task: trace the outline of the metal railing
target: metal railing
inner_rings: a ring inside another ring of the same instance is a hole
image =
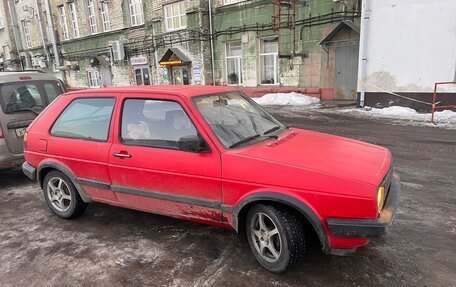
[[[434,125],[435,123],[435,112],[438,108],[439,109],[456,108],[456,105],[437,105],[441,102],[437,102],[437,89],[439,85],[456,85],[456,82],[436,82],[434,86],[434,90],[432,106],[432,112],[431,121]]]

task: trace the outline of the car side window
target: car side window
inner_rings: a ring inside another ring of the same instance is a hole
[[[121,137],[122,141],[127,144],[166,148],[178,149],[178,142],[180,138],[188,136],[198,136],[197,131],[192,122],[180,104],[174,101],[160,100],[128,99],[124,102],[122,114]]]
[[[55,136],[90,140],[99,141],[106,141],[108,137],[110,122],[115,101],[115,98],[80,98],[71,102],[55,122],[51,130],[51,134]]]
[[[44,86],[45,91],[48,98],[49,103],[50,103],[56,99],[62,92],[62,90],[59,83],[45,83]]]

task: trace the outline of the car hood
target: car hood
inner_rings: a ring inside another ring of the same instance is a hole
[[[279,140],[269,140],[239,149],[237,153],[240,156],[247,157],[283,165],[291,166],[337,177],[343,179],[358,181],[373,185],[378,186],[389,169],[391,164],[391,155],[388,149],[375,145],[338,136],[305,130],[291,128],[279,135]]]

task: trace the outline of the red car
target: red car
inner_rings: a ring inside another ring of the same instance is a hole
[[[253,253],[260,264],[272,272],[282,272],[299,261],[304,256],[306,236],[315,231],[326,254],[345,255],[368,243],[370,237],[382,235],[392,223],[399,199],[399,179],[393,172],[390,152],[382,147],[341,137],[284,126],[253,101],[236,90],[224,87],[194,86],[151,86],[146,87],[125,87],[78,91],[64,94],[54,101],[29,127],[25,136],[25,154],[24,173],[33,180],[37,179],[44,192],[44,197],[52,212],[62,218],[71,218],[81,215],[89,202],[97,202],[232,228],[239,232],[245,232]]]

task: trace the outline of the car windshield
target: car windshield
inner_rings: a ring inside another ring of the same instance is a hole
[[[265,139],[271,136],[277,131],[283,129],[283,125],[252,100],[238,92],[227,92],[223,93],[198,96],[191,99],[195,105],[207,122],[214,133],[223,145],[227,148],[235,147],[241,144],[245,144],[252,143],[261,139]]]
[[[25,111],[33,112],[37,114],[43,110],[45,106],[51,102],[59,95],[63,93],[63,88],[59,81],[30,81],[26,82],[5,83],[0,86],[0,103],[5,114],[18,112]]]

